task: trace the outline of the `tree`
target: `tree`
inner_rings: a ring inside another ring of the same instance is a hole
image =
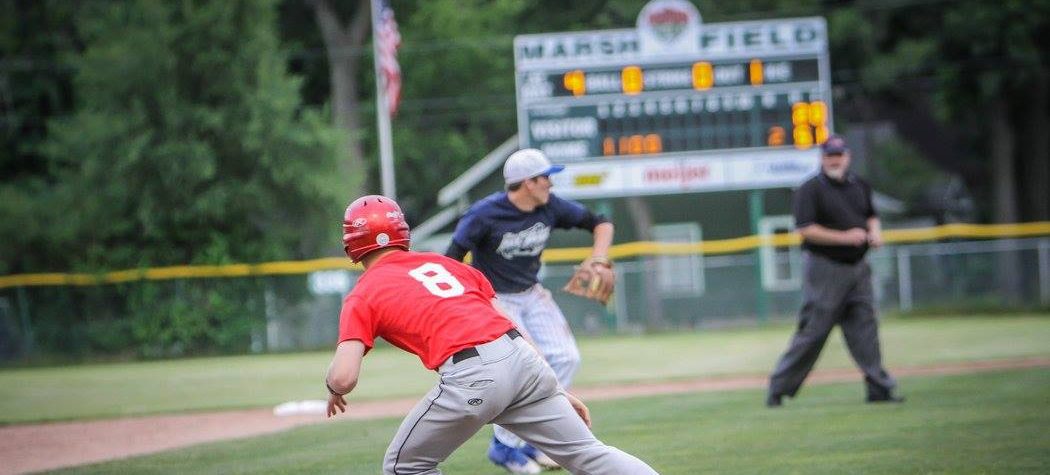
[[[31,210],[34,214],[23,213],[29,234],[40,236],[37,247],[16,249],[14,272],[81,270],[94,272],[117,268],[185,264],[213,264],[311,258],[333,249],[339,241],[333,216],[339,216],[346,202],[345,181],[337,176],[337,160],[345,142],[324,117],[324,110],[302,107],[299,95],[301,80],[286,73],[287,60],[276,37],[276,6],[274,0],[86,2],[76,16],[76,37],[84,43],[83,51],[69,56],[75,101],[73,114],[48,121],[48,137],[41,149],[54,183],[13,208]],[[64,299],[35,301],[37,341],[41,351],[118,353],[131,348],[144,355],[175,355],[195,352],[246,351],[252,331],[263,325],[263,281],[242,279],[217,285],[209,281],[150,282],[63,291]]]
[[[348,138],[346,152],[341,161],[341,168],[347,177],[353,172],[366,169],[361,141],[365,130],[362,126],[360,99],[361,94],[358,77],[362,68],[361,55],[357,54],[365,44],[371,30],[371,16],[370,0],[356,0],[353,9],[343,13],[329,0],[305,0],[314,11],[317,24],[321,32],[328,60],[330,80],[330,92],[334,124],[343,130]],[[349,186],[348,190],[351,196],[359,196],[364,190],[357,186]],[[350,18],[344,23],[340,18],[344,16]]]
[[[0,274],[10,273],[47,261],[38,252],[47,247],[46,230],[38,216],[38,196],[47,196],[54,180],[47,163],[39,148],[46,137],[46,123],[49,118],[69,113],[73,106],[71,87],[72,70],[60,61],[63,55],[76,51],[78,45],[73,26],[79,6],[75,3],[49,0],[37,1],[0,0],[0,10],[6,13],[0,17],[0,235],[5,244],[0,250]]]
[[[59,181],[52,195],[40,198],[53,213],[45,217],[54,246],[47,270],[92,269],[170,264],[239,262],[316,257],[337,239],[330,217],[339,213],[347,195],[335,172],[342,141],[317,110],[302,108],[299,97],[300,80],[285,73],[286,63],[275,35],[275,1],[163,2],[141,1],[89,4],[76,25],[87,48],[70,61],[75,68],[76,112],[72,116],[51,121],[45,152]]]
[[[1050,36],[1050,4],[1047,0],[994,2],[964,0],[883,6],[863,1],[850,2],[829,15],[832,40],[832,56],[840,86],[843,78],[855,86],[846,95],[870,116],[890,116],[897,122],[922,123],[923,127],[900,127],[907,137],[930,151],[938,148],[941,153],[926,154],[943,168],[965,177],[971,190],[986,198],[978,202],[990,204],[981,211],[994,222],[1049,219],[1046,185],[1050,168],[1047,152],[1047,67],[1050,58],[1044,45]],[[910,117],[892,111],[907,111]],[[921,115],[929,118],[915,121]]]
[[[944,17],[944,25],[938,57],[945,63],[937,70],[941,86],[939,93],[940,104],[945,117],[975,124],[983,140],[977,143],[978,149],[987,153],[987,174],[992,178],[993,220],[1011,223],[1020,219],[1049,219],[1047,189],[1050,173],[1050,158],[1047,153],[1050,140],[1046,134],[1050,108],[1047,99],[1048,73],[1050,54],[1045,46],[1050,37],[1050,1],[1013,1],[997,3],[966,1],[953,6]]]

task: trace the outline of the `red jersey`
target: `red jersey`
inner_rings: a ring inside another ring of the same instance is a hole
[[[394,345],[419,357],[426,368],[434,370],[457,351],[492,341],[515,326],[490,304],[495,293],[489,281],[476,269],[439,254],[408,251],[397,251],[386,254],[363,273],[351,292],[345,297],[341,313],[339,342],[356,339],[364,343],[367,349],[373,348],[375,337],[381,337]]]

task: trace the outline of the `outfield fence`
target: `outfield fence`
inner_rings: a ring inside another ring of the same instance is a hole
[[[99,274],[32,274],[0,276],[0,360],[28,360],[51,357],[164,357],[202,354],[289,351],[330,347],[334,343],[342,296],[351,288],[361,269],[342,257],[315,260],[227,266],[185,266],[128,270]],[[621,333],[748,324],[793,319],[801,300],[801,253],[797,234],[775,234],[690,243],[635,242],[613,246],[618,283],[614,298],[607,307],[559,291],[589,248],[552,249],[545,252],[541,281],[551,290],[576,332],[584,334]],[[878,305],[883,312],[990,310],[999,308],[1047,310],[1050,306],[1050,222],[1005,225],[949,225],[930,228],[885,231],[887,245],[869,254]]]

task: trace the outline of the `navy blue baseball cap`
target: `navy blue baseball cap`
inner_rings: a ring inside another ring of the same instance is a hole
[[[826,155],[837,155],[845,153],[849,151],[844,138],[837,134],[835,135],[831,135],[821,146],[822,153]]]

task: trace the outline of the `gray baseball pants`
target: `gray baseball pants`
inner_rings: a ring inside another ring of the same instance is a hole
[[[838,262],[818,254],[806,252],[803,257],[804,270],[803,301],[797,329],[771,376],[769,390],[771,394],[794,396],[814,366],[834,325],[840,325],[849,352],[864,375],[869,397],[882,398],[888,396],[897,382],[888,374],[882,364],[871,277],[871,268],[865,259],[853,264]]]
[[[440,381],[415,407],[403,421],[384,458],[383,470],[385,474],[440,474],[437,465],[488,423],[498,423],[542,451],[573,474],[655,474],[654,470],[637,458],[597,440],[576,413],[560,390],[554,373],[523,338],[512,339],[505,335],[492,342],[477,346],[479,355],[453,364],[452,357],[438,369]]]

